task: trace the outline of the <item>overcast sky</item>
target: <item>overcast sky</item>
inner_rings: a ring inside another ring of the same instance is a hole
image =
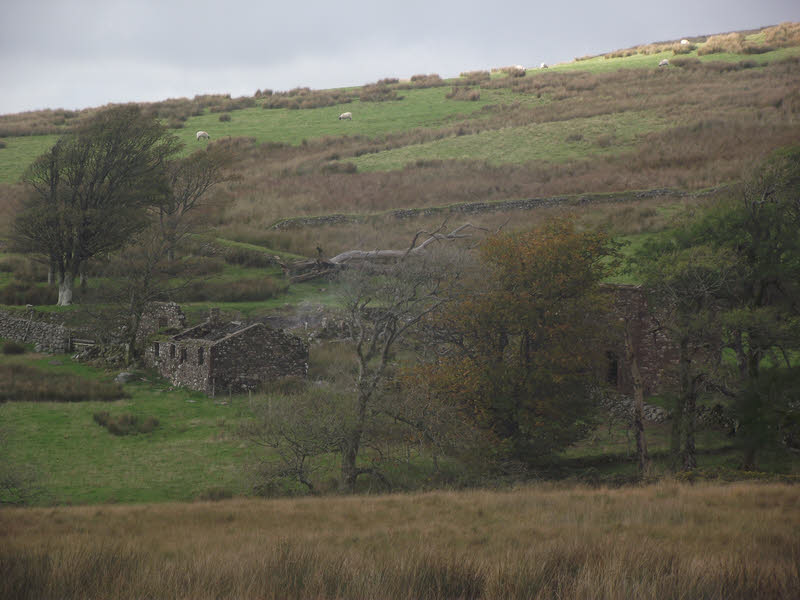
[[[658,2],[626,0],[550,0],[465,0],[444,2],[437,0],[311,0],[272,2],[268,0],[136,0],[0,0],[0,114],[47,108],[87,108],[112,102],[153,101],[206,93],[230,93],[233,97],[253,94],[258,89],[287,90],[300,85],[317,89],[369,83],[385,77],[407,77],[419,73],[437,73],[446,78],[464,71],[514,64],[533,66],[542,62],[555,63],[643,43],[771,25],[786,21],[800,21],[800,0],[673,0]]]

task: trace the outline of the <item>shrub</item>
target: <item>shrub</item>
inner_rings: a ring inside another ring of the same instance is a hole
[[[3,257],[0,261],[0,272],[4,272],[13,273],[18,280],[29,282],[43,281],[46,278],[47,270],[44,264],[33,260],[27,256],[11,254]]]
[[[159,425],[159,421],[154,417],[150,416],[143,419],[133,414],[123,414],[113,417],[106,411],[94,413],[93,418],[95,422],[108,430],[111,434],[119,436],[143,433],[150,433]]]
[[[598,147],[605,148],[610,147],[613,141],[613,136],[609,134],[601,134],[596,138],[595,142]]]
[[[0,290],[0,304],[15,305],[24,305],[29,304],[36,305],[55,304],[58,298],[58,289],[54,286],[49,286],[31,283],[25,283],[12,281]]]
[[[110,401],[129,397],[120,384],[113,382],[104,382],[64,373],[53,374],[28,365],[12,364],[0,364],[0,380],[3,384],[0,388],[0,401],[57,402]]]
[[[679,57],[671,59],[670,64],[673,66],[685,68],[698,68],[702,66],[702,62],[698,58],[694,57]]]
[[[243,279],[225,282],[218,281],[212,282],[194,282],[175,293],[173,299],[179,302],[205,301],[216,302],[237,302],[260,301],[272,298],[285,290],[285,285],[279,285],[273,278],[263,277],[255,279]]]
[[[198,497],[199,500],[214,502],[233,498],[233,492],[227,488],[216,486],[207,489],[201,493]]]
[[[463,80],[458,83],[464,83],[468,85],[476,85],[483,81],[490,81],[490,75],[489,71],[485,70],[476,70],[474,71],[462,72],[459,77]]]
[[[697,49],[697,45],[689,43],[691,44],[676,44],[672,49],[674,55],[689,54]]]
[[[745,36],[740,33],[732,33],[728,34],[711,36],[703,46],[698,49],[698,55],[703,55],[726,52],[733,53],[742,53],[745,42]]]
[[[219,121],[222,122],[230,122],[231,120],[231,115],[228,113],[221,113],[219,117]]]
[[[363,86],[360,93],[359,98],[362,102],[380,102],[394,100],[398,99],[397,91],[384,84],[378,83]]]
[[[789,22],[783,23],[776,26],[764,29],[764,38],[766,44],[781,47],[795,46],[800,45],[800,23],[793,23]]]
[[[0,140],[0,149],[3,149],[7,147],[7,143],[3,140]]]
[[[470,101],[476,101],[480,99],[480,91],[477,89],[471,89],[464,87],[453,87],[450,92],[446,94],[446,98],[455,100]]]
[[[2,347],[2,353],[8,355],[16,355],[25,353],[26,350],[24,345],[14,341],[6,341]]]
[[[415,74],[410,79],[410,83],[399,87],[412,88],[420,88],[435,87],[445,85],[445,83],[438,74]]]
[[[266,268],[276,265],[275,257],[263,251],[250,249],[239,246],[228,246],[223,251],[223,258],[226,263],[231,264],[254,268]]]
[[[351,162],[332,162],[324,165],[321,170],[326,174],[333,174],[338,173],[351,174],[357,172],[357,165]]]

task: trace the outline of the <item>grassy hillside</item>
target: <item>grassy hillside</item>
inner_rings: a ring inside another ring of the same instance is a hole
[[[174,277],[180,280],[184,266],[199,271],[198,278],[174,296],[195,322],[214,304],[230,317],[261,317],[279,310],[298,311],[338,302],[329,282],[289,284],[276,260],[334,255],[347,249],[404,248],[419,230],[433,231],[445,220],[454,227],[467,221],[488,230],[529,228],[553,216],[571,214],[581,227],[604,228],[630,252],[653,234],[673,226],[714,195],[704,194],[736,180],[761,158],[800,139],[800,40],[795,25],[721,39],[697,38],[686,49],[675,43],[655,44],[528,71],[523,78],[503,73],[471,73],[447,82],[431,77],[338,90],[265,92],[243,99],[207,95],[148,105],[184,143],[186,153],[215,143],[235,150],[238,179],[213,191],[206,230],[189,238],[181,250]],[[10,460],[30,466],[49,493],[44,501],[77,503],[189,500],[220,489],[227,494],[247,493],[243,449],[232,433],[246,398],[229,398],[226,404],[174,389],[147,373],[146,380],[124,386],[131,397],[110,402],[1,404],[0,415]],[[12,253],[7,240],[23,189],[16,183],[28,164],[92,109],[80,112],[52,111],[0,116],[0,303],[19,311],[28,303],[62,314],[74,323],[89,317],[79,309],[53,309],[54,291],[40,262]],[[606,422],[594,437],[560,455],[555,475],[594,479],[634,473],[629,428]],[[101,410],[158,419],[160,425],[151,433],[115,438],[92,419]],[[723,431],[712,430],[700,435],[700,467],[736,468],[738,459]],[[112,374],[74,364],[70,357],[27,356],[18,359],[0,355],[0,366],[20,362],[54,373],[68,370],[91,380],[108,380]],[[90,263],[88,289],[75,295],[87,305],[101,300],[97,290],[124,276],[111,261]],[[499,209],[465,214],[463,204],[558,196],[563,202],[534,210]],[[651,451],[662,466],[668,449],[668,426],[651,425]],[[353,217],[322,225],[302,225],[293,218],[332,215]],[[397,473],[397,487],[417,488],[426,485],[425,479]],[[797,473],[797,463],[778,457],[767,464],[776,471]],[[210,143],[194,139],[197,129],[212,133]],[[354,113],[352,122],[336,118],[344,110]],[[620,271],[613,280],[631,282],[630,275]],[[426,465],[429,457],[415,455],[416,465]],[[399,219],[393,211],[416,209]],[[666,57],[670,67],[657,66]]]

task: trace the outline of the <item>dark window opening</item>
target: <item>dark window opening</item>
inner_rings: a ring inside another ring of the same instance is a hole
[[[204,362],[204,349],[205,348],[202,347],[198,348],[198,356],[197,361],[198,359],[198,365],[202,365]]]
[[[180,363],[186,362],[187,352],[186,348],[181,348],[180,351]]]
[[[618,385],[618,379],[619,363],[618,358],[615,353],[611,352],[607,352],[608,366],[607,374],[606,379],[607,383],[614,386]]]
[[[175,345],[173,344],[170,345],[170,350],[169,352],[170,358],[174,359],[176,354],[176,352]]]
[[[154,345],[154,354],[157,358],[159,356],[160,348],[159,342],[155,342]]]

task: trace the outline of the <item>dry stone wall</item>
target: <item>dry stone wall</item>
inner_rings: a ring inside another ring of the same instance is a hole
[[[31,310],[23,316],[17,313],[11,313],[4,311],[0,311],[0,337],[22,343],[33,343],[41,351],[56,353],[63,353],[71,351],[71,331],[59,323],[53,321],[42,313]]]

